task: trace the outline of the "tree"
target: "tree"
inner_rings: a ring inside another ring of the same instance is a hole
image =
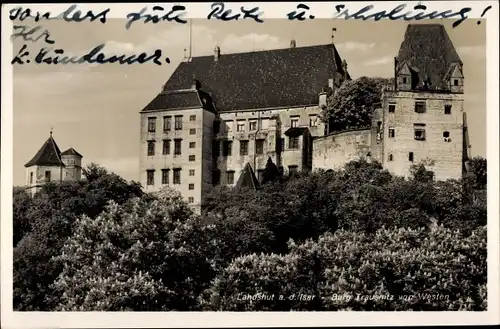
[[[32,225],[30,217],[28,213],[31,207],[32,203],[31,197],[28,193],[25,188],[19,187],[14,187],[13,192],[13,242],[14,248],[22,238],[22,237],[31,231]]]
[[[470,162],[471,168],[472,166],[472,171],[475,177],[475,189],[486,189],[487,185],[487,160],[481,157],[474,157]]]
[[[388,79],[378,78],[374,78],[362,77],[355,80],[344,82],[340,88],[328,98],[326,107],[322,110],[321,117],[323,121],[329,125],[329,132],[340,131],[347,129],[355,129],[369,127],[371,124],[371,117],[373,110],[377,107],[381,100],[382,92],[382,87],[387,83]]]
[[[412,165],[410,168],[410,172],[413,179],[420,182],[429,182],[433,181],[434,177],[434,172],[427,170],[423,164],[418,164],[420,165]]]
[[[167,189],[158,194],[158,199],[148,203],[139,198],[132,199],[120,206],[114,202],[110,203],[102,213],[94,219],[84,215],[76,221],[74,233],[66,242],[57,260],[63,263],[64,269],[53,286],[63,294],[57,309],[69,311],[187,311],[196,309],[198,295],[206,288],[213,277],[210,261],[205,257],[206,245],[206,229],[193,219],[194,215],[179,193]]]
[[[112,200],[119,204],[126,202],[130,198],[142,196],[143,193],[139,184],[133,182],[129,183],[114,173],[110,173],[104,168],[93,164],[84,169],[84,179],[80,181],[45,184],[33,197],[26,212],[26,219],[14,217],[14,223],[29,222],[32,229],[22,237],[13,252],[14,270],[13,280],[14,286],[14,309],[24,311],[35,311],[52,310],[57,303],[59,297],[50,286],[57,277],[62,269],[61,265],[51,260],[53,256],[58,256],[65,241],[72,234],[75,220],[83,215],[93,218],[103,211],[108,202]],[[19,237],[23,232],[18,230],[13,233]],[[14,208],[21,207],[14,199]]]
[[[290,242],[288,255],[267,254],[242,256],[234,260],[214,281],[206,295],[207,302],[213,310],[226,311],[281,311],[288,310],[305,311],[344,310],[367,311],[425,311],[472,310],[477,311],[486,309],[486,227],[481,227],[465,238],[458,232],[438,226],[431,229],[379,229],[375,235],[340,230],[333,234],[327,233],[314,240],[309,240],[302,244]],[[257,296],[251,303],[243,298]],[[315,298],[299,298],[299,294]],[[258,298],[273,295],[275,298]]]

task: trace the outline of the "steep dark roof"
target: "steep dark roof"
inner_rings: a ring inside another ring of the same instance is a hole
[[[60,150],[56,143],[51,134],[47,141],[43,145],[36,154],[29,162],[25,164],[25,167],[28,167],[36,165],[39,166],[64,166],[64,164],[61,160],[60,155]]]
[[[255,189],[259,186],[259,183],[249,163],[247,163],[242,171],[242,172],[235,186],[236,189],[246,188]]]
[[[190,62],[182,62],[177,68],[165,85],[165,89],[170,91],[190,88],[194,79],[198,80],[201,84],[201,89],[210,94],[214,100],[218,111],[228,111],[263,108],[302,106],[318,104],[318,94],[328,83],[328,79],[333,78],[336,71],[343,75],[342,61],[338,52],[333,44],[232,54],[221,54],[217,61],[211,56],[194,57]]]
[[[407,29],[397,57],[398,64],[395,71],[398,71],[407,63],[412,72],[412,75],[418,78],[418,84],[420,87],[427,78],[430,82],[428,89],[449,89],[445,80],[447,74],[453,64],[463,65],[443,25],[439,24],[409,24]]]
[[[73,148],[69,148],[69,149],[61,153],[61,157],[63,155],[73,155],[81,157],[83,157],[82,155]]]
[[[158,94],[142,111],[167,110],[179,109],[183,108],[187,109],[192,108],[201,108],[203,104],[198,93],[196,89],[187,89],[183,90],[169,91],[164,91]]]

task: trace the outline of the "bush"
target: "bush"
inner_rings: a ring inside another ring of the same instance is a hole
[[[316,241],[311,240],[301,245],[290,244],[290,253],[286,255],[254,255],[238,258],[216,279],[207,294],[210,306],[214,309],[227,311],[288,310],[341,310],[374,311],[423,310],[427,311],[450,310],[486,310],[486,227],[479,228],[467,237],[442,227],[434,227],[429,233],[424,229],[381,229],[372,237],[362,233],[339,231],[334,234],[327,233]],[[275,296],[272,300],[242,301],[243,296],[257,296]],[[312,300],[296,300],[300,294],[314,296]],[[281,293],[284,301],[278,299]],[[291,296],[295,296],[294,300],[290,301]]]
[[[205,234],[192,218],[193,214],[179,194],[166,189],[159,195],[158,200],[148,203],[138,198],[131,200],[120,206],[113,201],[100,216],[94,219],[83,215],[76,223],[74,233],[65,243],[61,255],[56,258],[65,266],[54,285],[62,295],[58,309],[69,311],[159,311],[175,310],[183,311],[196,309],[198,295],[205,289],[213,276],[211,266],[205,255],[204,238]]]

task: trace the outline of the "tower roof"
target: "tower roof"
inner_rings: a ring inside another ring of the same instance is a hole
[[[399,72],[406,64],[408,65],[420,84],[426,80],[430,82],[428,89],[447,89],[446,76],[452,66],[457,64],[462,66],[462,62],[451,41],[443,25],[439,24],[410,24],[407,28],[397,58],[397,64],[396,71]]]
[[[242,172],[235,186],[236,189],[247,188],[256,190],[259,185],[259,183],[249,163],[247,163],[242,171]]]
[[[42,146],[36,154],[29,162],[25,164],[25,167],[28,167],[36,165],[39,166],[64,166],[64,164],[61,160],[60,155],[60,150],[52,136],[52,132],[47,140]]]
[[[163,88],[168,91],[182,90],[191,88],[193,79],[197,79],[201,84],[201,89],[211,95],[219,112],[245,110],[263,108],[318,105],[318,94],[328,83],[329,79],[334,78],[336,72],[349,77],[348,73],[344,71],[341,58],[334,44],[321,45],[241,53],[223,54],[215,60],[213,55],[209,56],[194,57],[190,62],[181,62]]]
[[[72,155],[80,157],[84,157],[82,155],[73,148],[69,148],[69,149],[61,153],[61,157],[63,155]]]

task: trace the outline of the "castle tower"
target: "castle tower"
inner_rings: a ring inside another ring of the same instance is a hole
[[[422,164],[435,173],[436,180],[456,179],[461,177],[463,173],[465,155],[463,150],[464,136],[463,130],[466,125],[464,121],[463,88],[464,82],[463,65],[444,27],[439,24],[409,24],[394,64],[394,84],[385,90],[382,101],[383,113],[383,163],[385,168],[397,175],[408,176],[412,164]]]
[[[64,175],[63,179],[66,181],[73,181],[81,179],[82,166],[82,155],[72,148],[69,149],[61,153],[61,159],[65,166],[64,171]]]
[[[63,172],[65,165],[61,159],[59,148],[52,136],[52,130],[49,137],[36,154],[30,161],[25,164],[26,170],[26,186],[31,189],[32,194],[42,185],[49,182],[62,180]]]

